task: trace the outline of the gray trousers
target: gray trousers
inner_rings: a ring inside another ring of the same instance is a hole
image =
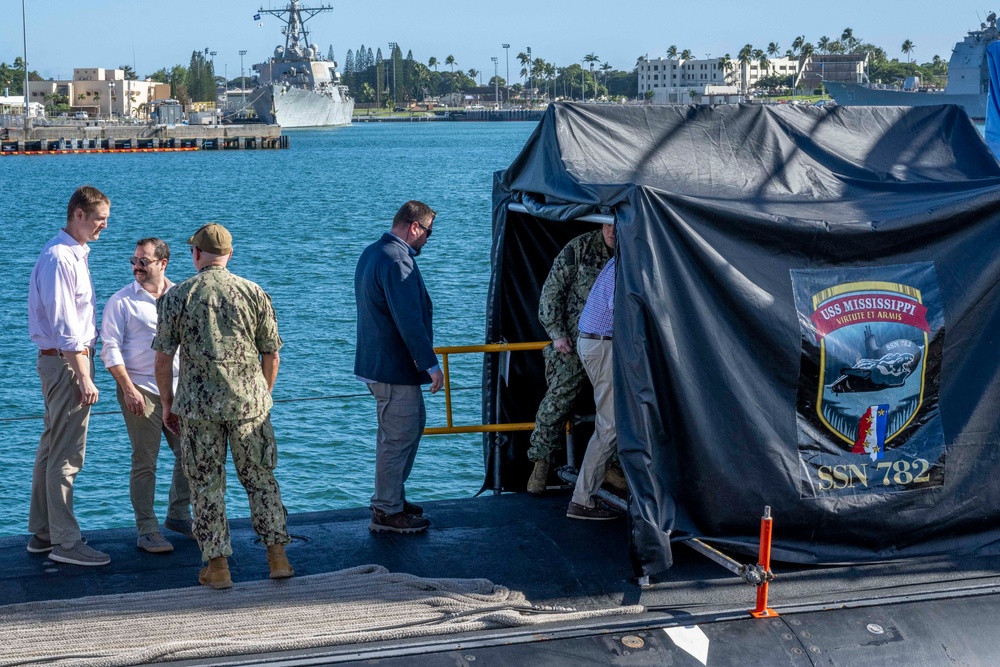
[[[121,409],[132,448],[130,480],[130,497],[135,516],[137,531],[141,535],[159,531],[160,527],[154,509],[157,464],[162,434],[174,455],[173,473],[169,490],[167,517],[184,520],[191,518],[189,485],[184,472],[179,436],[172,433],[164,427],[162,420],[162,406],[159,395],[139,387],[145,399],[145,406],[143,415],[135,415],[128,410],[122,389],[118,386],[116,394]]]
[[[79,525],[73,513],[73,484],[84,463],[90,407],[81,405],[79,380],[63,357],[38,355],[37,366],[45,405],[44,428],[37,451],[33,470],[28,529],[32,533],[49,539],[52,544],[70,544],[81,539]],[[94,371],[94,361],[92,355],[89,359],[91,376]]]
[[[375,490],[371,500],[372,507],[391,515],[402,511],[405,498],[405,483],[411,471],[426,422],[426,412],[421,386],[391,384],[376,382],[368,384],[368,388],[377,401],[377,416],[378,422],[375,481]]]
[[[617,441],[615,421],[612,352],[612,341],[580,338],[578,342],[578,351],[588,376],[594,387],[596,408],[594,433],[588,444],[572,497],[572,502],[588,507],[594,507],[596,503],[595,496],[601,485],[608,467],[609,462],[616,449]]]

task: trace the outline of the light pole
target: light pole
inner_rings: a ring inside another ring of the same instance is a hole
[[[498,111],[500,107],[499,102],[499,86],[497,69],[498,69],[498,57],[491,57],[491,61],[493,62],[494,66],[495,73],[494,77],[495,89],[495,103]]]
[[[590,63],[590,68],[592,83],[594,84],[595,88],[594,98],[596,101],[597,91],[597,86],[596,81],[594,78],[594,73],[593,75],[594,68],[594,64],[592,60]]]
[[[26,21],[25,0],[22,0],[22,19],[23,41],[24,59],[23,57],[24,75],[24,88],[23,92],[24,100],[24,119],[23,123],[24,139],[28,141],[30,128],[29,113],[29,97],[28,84],[29,80],[26,44]]]
[[[526,52],[528,59],[527,63],[529,78],[529,107],[533,109],[533,74],[532,67],[531,50],[530,46],[526,48]]]
[[[393,110],[398,106],[396,91],[396,51],[399,45],[395,42],[389,42],[390,52],[392,60],[393,86]]]
[[[508,104],[510,97],[510,92],[509,59],[509,53],[510,43],[504,43],[501,47],[505,49],[506,57],[506,77],[507,99]]]
[[[115,83],[113,80],[108,83],[109,91],[109,119],[113,119],[114,111],[113,106],[114,108],[115,97],[114,93]]]
[[[243,111],[243,107],[245,107],[245,81],[244,72],[243,57],[247,54],[247,50],[239,50],[239,54],[241,59],[241,114]]]

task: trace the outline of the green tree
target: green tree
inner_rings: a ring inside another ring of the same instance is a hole
[[[434,68],[436,72],[438,68],[438,62],[437,58],[433,56],[429,58],[428,63],[428,67]]]
[[[680,60],[690,60],[692,57],[692,53],[689,49],[685,49],[681,52],[680,56]]]
[[[901,50],[907,57],[907,62],[911,62],[910,56],[915,49],[915,44],[909,39],[907,39],[902,43]]]
[[[749,67],[750,63],[753,59],[753,54],[754,50],[752,45],[748,43],[741,48],[738,54],[737,59],[740,65],[741,71],[740,82],[741,92],[746,95],[749,79]]]
[[[854,36],[854,32],[852,28],[848,27],[843,30],[840,41],[843,43],[847,52],[853,52],[856,47],[862,40]]]
[[[671,45],[666,52],[667,59],[671,60],[675,60],[677,58],[678,52],[676,45]]]
[[[454,68],[457,63],[455,57],[452,55],[448,55],[445,60],[445,64],[450,66],[452,73],[454,73]]]

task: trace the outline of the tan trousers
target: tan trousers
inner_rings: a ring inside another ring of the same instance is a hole
[[[610,460],[616,449],[617,439],[615,423],[612,348],[612,340],[596,340],[582,338],[578,340],[578,351],[586,372],[594,387],[596,409],[594,434],[588,443],[572,497],[572,502],[588,507],[596,506],[595,495],[600,488]]]
[[[79,526],[73,511],[73,484],[84,463],[90,407],[82,405],[78,378],[62,356],[39,356],[36,364],[45,405],[44,430],[40,439],[33,471],[28,528],[31,533],[48,538],[52,544],[70,544],[81,539]],[[93,377],[94,359],[89,357],[90,371]]]
[[[179,436],[172,433],[162,425],[162,406],[159,395],[140,388],[145,400],[145,407],[143,415],[135,415],[128,410],[122,389],[117,387],[116,395],[122,411],[132,448],[130,480],[130,498],[134,511],[138,533],[142,535],[160,531],[160,526],[154,510],[157,465],[162,433],[174,455],[172,478],[168,494],[167,518],[186,520],[191,518],[189,485],[184,473]]]

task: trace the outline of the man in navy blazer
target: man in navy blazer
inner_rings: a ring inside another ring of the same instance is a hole
[[[430,237],[436,212],[421,202],[409,201],[395,214],[391,230],[365,249],[358,261],[355,276],[355,290],[357,309],[357,337],[355,375],[367,385],[377,402],[378,433],[377,438],[375,488],[371,501],[372,519],[369,527],[372,532],[418,533],[430,526],[421,507],[405,499],[405,483],[410,473],[426,421],[426,414],[421,385],[430,383],[433,394],[443,386],[444,377],[433,349],[432,304],[415,260]]]

